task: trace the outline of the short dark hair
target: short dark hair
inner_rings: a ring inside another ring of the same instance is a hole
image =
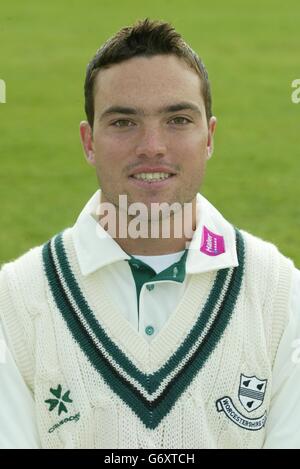
[[[170,23],[154,20],[147,18],[137,22],[132,26],[123,28],[112,37],[106,41],[96,53],[89,63],[87,67],[84,89],[85,97],[85,111],[89,124],[93,129],[94,117],[94,84],[97,73],[102,69],[108,68],[113,64],[119,63],[127,60],[133,57],[140,56],[148,57],[163,54],[172,54],[184,60],[199,75],[201,82],[201,88],[204,100],[207,119],[208,121],[212,115],[212,102],[210,84],[208,78],[208,74],[204,64],[200,58],[175,30]]]

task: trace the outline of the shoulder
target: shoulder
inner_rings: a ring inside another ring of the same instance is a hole
[[[274,298],[283,296],[287,298],[290,297],[294,273],[296,269],[292,260],[281,253],[277,246],[270,242],[253,235],[243,229],[238,231],[243,240],[245,265],[244,263],[244,272],[245,280],[248,291],[251,291],[253,295],[261,294],[262,297],[270,296]]]
[[[49,243],[58,235],[55,235],[45,242],[37,246],[33,247],[16,259],[6,263],[1,266],[0,275],[0,302],[6,296],[10,296],[14,302],[18,302],[24,300],[35,303],[41,300],[41,298],[44,294],[45,268],[43,259],[45,250]]]
[[[258,269],[261,265],[261,267],[267,267],[267,265],[271,266],[275,264],[284,264],[288,266],[292,269],[295,269],[293,261],[289,258],[281,253],[280,249],[273,243],[263,239],[248,232],[243,229],[238,230],[242,237],[244,242],[244,246],[245,252],[249,259],[247,260],[254,262]]]
[[[42,272],[42,255],[43,245],[38,246],[34,247],[29,250],[16,259],[6,263],[1,266],[0,277],[0,284],[2,287],[5,282],[7,287],[8,288],[12,288],[16,290],[31,288],[31,289],[36,285],[36,281],[40,276]]]

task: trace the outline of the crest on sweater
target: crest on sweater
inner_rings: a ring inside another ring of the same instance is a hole
[[[263,402],[265,394],[267,383],[267,379],[260,379],[255,376],[249,377],[241,373],[240,379],[240,383],[238,395],[239,400],[246,411],[251,412],[255,410],[261,406]]]
[[[257,409],[262,405],[265,395],[267,384],[267,379],[260,379],[255,376],[247,376],[241,373],[240,378],[240,382],[238,392],[238,398],[244,409],[249,413]],[[233,402],[231,397],[225,396],[217,400],[216,405],[218,412],[222,412],[234,423],[242,428],[249,430],[259,430],[264,427],[267,418],[266,413],[256,418],[249,418],[248,415],[243,415],[236,407]]]

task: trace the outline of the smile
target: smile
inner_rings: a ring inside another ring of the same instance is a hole
[[[154,182],[163,180],[168,178],[172,176],[170,173],[158,172],[155,172],[151,173],[142,173],[136,174],[132,176],[133,178],[149,182]]]

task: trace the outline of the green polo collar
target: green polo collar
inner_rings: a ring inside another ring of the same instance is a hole
[[[133,256],[128,260],[135,283],[136,287],[137,297],[137,305],[139,311],[139,299],[141,290],[144,284],[150,282],[153,284],[159,281],[171,281],[178,282],[182,283],[185,279],[186,269],[185,269],[188,250],[186,249],[179,261],[176,262],[159,273],[156,273],[154,269],[144,262],[138,259]]]
[[[134,276],[138,278],[145,278],[145,281],[153,281],[168,280],[180,282],[183,282],[185,277],[185,267],[188,250],[186,249],[179,260],[159,273],[157,275],[154,269],[144,262],[130,255],[130,259],[128,261]]]

